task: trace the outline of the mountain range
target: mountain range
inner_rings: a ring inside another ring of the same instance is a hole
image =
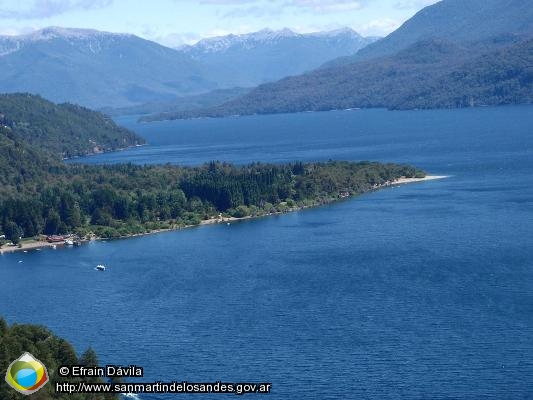
[[[528,0],[444,0],[422,10],[396,31],[361,50],[353,57],[337,59],[314,71],[260,86],[241,97],[208,109],[179,113],[180,118],[209,116],[213,117],[262,113],[278,113],[371,107],[385,107],[391,109],[457,107],[533,102],[533,8]]]
[[[41,95],[55,102],[73,102],[95,108],[106,105],[113,106],[136,104],[158,99],[173,99],[177,93],[193,94],[216,88],[217,84],[205,77],[209,75],[200,65],[181,53],[152,42],[131,35],[106,33],[90,30],[55,28],[47,28],[28,35],[0,38],[0,68],[2,72],[0,79],[0,92],[28,92]]]
[[[533,36],[533,8],[528,0],[444,0],[423,9],[384,39],[364,38],[350,29],[310,34],[298,34],[286,29],[279,31],[266,30],[244,35],[233,35],[202,40],[195,45],[173,49],[127,34],[115,34],[82,29],[48,28],[23,36],[0,37],[0,92],[27,92],[39,94],[56,102],[73,102],[114,113],[161,112],[166,114],[153,116],[149,120],[176,118],[310,111],[368,107],[385,107],[390,109],[456,107],[533,102],[533,81],[531,40]]]
[[[363,37],[351,29],[346,28],[332,31],[304,34],[299,34],[287,29],[276,31],[266,29],[255,33],[211,38],[202,40],[195,45],[182,47],[181,51],[208,68],[215,80],[229,86],[249,87],[293,75],[297,75],[317,68],[326,62],[342,56],[351,55],[378,39],[374,37]]]
[[[325,33],[301,35],[286,30],[278,31],[262,31],[254,34],[222,37],[204,40],[194,46],[172,49],[130,34],[118,34],[82,29],[73,29],[52,27],[21,36],[0,36],[0,92],[28,92],[41,95],[55,102],[73,102],[93,108],[138,106],[147,103],[169,103],[187,96],[193,96],[219,89],[250,86],[311,70],[325,62],[341,55],[350,55],[375,39],[364,39],[350,29]],[[290,54],[298,55],[296,63]]]

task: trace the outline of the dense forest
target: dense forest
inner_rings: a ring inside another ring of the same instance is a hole
[[[507,35],[471,45],[457,44],[444,39],[430,39],[420,41],[394,55],[360,62],[323,69],[260,86],[244,96],[216,107],[173,114],[173,118],[218,117],[234,115],[267,114],[359,108],[415,109],[468,107],[472,106],[533,103],[533,40],[523,40],[520,36]]]
[[[0,127],[0,233],[16,244],[20,237],[33,237],[40,234],[54,234],[75,233],[82,237],[92,234],[101,237],[117,237],[157,230],[198,224],[203,220],[223,215],[236,217],[255,216],[325,203],[339,198],[366,192],[384,183],[405,176],[410,177],[424,173],[409,166],[363,162],[296,163],[279,165],[257,163],[245,166],[235,166],[223,163],[213,162],[197,167],[117,165],[97,166],[72,164],[66,165],[51,153],[30,144],[5,127]]]
[[[2,94],[0,98],[0,126],[11,131],[13,135],[22,139],[32,145],[47,149],[60,156],[66,158],[100,152],[116,150],[144,143],[144,140],[126,129],[118,126],[109,118],[102,114],[77,105],[69,104],[63,104],[57,105],[44,99],[39,96],[27,94]]]
[[[32,325],[16,325],[9,326],[4,319],[0,318],[0,372],[2,376],[2,381],[10,364],[26,352],[30,353],[46,366],[50,381],[37,392],[31,395],[31,399],[40,400],[107,400],[118,399],[118,396],[97,394],[68,394],[55,392],[55,383],[66,381],[74,383],[79,382],[80,378],[63,378],[58,375],[57,370],[60,365],[72,365],[99,366],[96,353],[90,348],[78,357],[73,347],[65,340],[58,337],[44,327]],[[19,393],[12,389],[3,382],[0,386],[0,400],[18,400],[28,398]],[[83,381],[98,383],[103,381],[99,378],[84,378]]]

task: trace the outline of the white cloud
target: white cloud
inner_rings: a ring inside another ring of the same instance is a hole
[[[355,10],[362,8],[363,4],[363,1],[345,0],[289,0],[287,4],[294,7],[298,7],[321,13],[324,12],[343,12]]]
[[[39,28],[31,26],[17,27],[10,26],[2,25],[4,26],[0,26],[0,36],[16,36],[26,34],[33,32]]]
[[[173,33],[163,36],[149,37],[149,39],[159,43],[165,46],[173,48],[177,48],[186,45],[191,45],[197,43],[202,38],[199,34],[190,32],[184,33]]]
[[[144,32],[143,36],[149,39],[168,47],[177,48],[184,45],[193,45],[203,39],[215,37],[226,36],[232,34],[237,35],[255,32],[257,29],[249,25],[241,25],[239,26],[233,26],[231,30],[223,29],[214,29],[206,32],[200,33],[187,32],[183,33],[171,33],[166,35],[160,36],[152,34],[146,31]]]
[[[200,4],[204,4],[225,5],[240,5],[253,3],[257,3],[259,1],[257,0],[199,0],[198,3]]]
[[[434,4],[442,0],[399,0],[394,6],[395,8],[403,10],[408,9],[420,9]]]
[[[267,5],[256,5],[254,6],[233,8],[229,10],[225,11],[219,11],[218,15],[223,18],[256,18],[275,17],[281,15],[283,11],[282,9],[275,7],[271,7]]]
[[[358,31],[361,35],[366,36],[385,36],[392,32],[401,26],[401,22],[390,18],[384,18],[380,19],[376,19],[372,20],[360,27]]]
[[[86,10],[104,8],[112,4],[114,0],[34,0],[29,7],[17,9],[6,9],[0,10],[0,19],[13,19],[18,20],[31,19],[48,18],[66,13],[67,12],[75,10]]]

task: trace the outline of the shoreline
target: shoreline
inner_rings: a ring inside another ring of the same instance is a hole
[[[234,217],[226,217],[212,218],[207,220],[203,220],[197,225],[188,225],[176,228],[160,229],[144,233],[137,234],[133,234],[122,237],[110,239],[106,238],[96,238],[93,240],[111,240],[124,239],[174,231],[209,225],[237,222],[254,219],[295,212],[332,203],[355,196],[342,196],[337,200],[324,204],[318,204],[290,209],[286,212],[281,212],[269,213],[253,216],[248,216],[240,218]],[[5,245],[0,247],[0,255],[18,252],[38,251],[45,249],[67,247],[64,243],[51,243],[41,240],[36,241],[30,241],[21,243],[21,247],[16,246],[7,246]],[[449,178],[449,176],[441,175],[428,175],[423,178],[401,178],[391,182],[387,182],[374,188],[370,191],[365,193],[379,190],[384,188],[407,184],[417,183],[443,179]],[[90,240],[83,240],[84,244]]]
[[[404,178],[396,179],[398,180],[392,182],[388,185],[386,184],[381,186],[380,188],[388,186],[392,186],[404,184],[415,183],[429,181],[445,179],[450,177],[451,176],[443,175],[427,175],[426,177],[422,178]]]
[[[40,250],[46,248],[52,248],[60,246],[64,246],[64,243],[50,243],[42,240],[33,241],[23,242],[21,247],[18,247],[18,245],[9,246],[5,245],[0,248],[0,255],[5,254],[18,252],[22,251],[25,252],[33,250],[33,251]]]
[[[92,157],[100,155],[118,152],[120,152],[140,147],[148,146],[148,143],[142,143],[144,144],[139,144],[131,145],[126,147],[120,148],[113,150],[105,151],[93,152],[83,155],[78,155],[70,157],[63,157],[62,160],[66,162],[66,161],[75,162],[72,160],[76,160],[88,157]]]

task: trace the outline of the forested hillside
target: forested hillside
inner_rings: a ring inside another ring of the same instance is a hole
[[[57,105],[44,99],[39,96],[27,94],[2,94],[0,98],[0,126],[11,133],[11,137],[18,137],[24,142],[49,151],[65,158],[106,151],[111,151],[136,145],[143,144],[144,140],[132,132],[118,126],[109,118],[102,114],[77,105],[69,104],[63,104]]]
[[[394,56],[326,69],[260,86],[242,97],[213,108],[179,113],[175,116],[180,118],[279,113],[341,109],[381,107],[391,109],[442,108],[529,103],[533,102],[533,40],[515,42],[517,38],[510,36],[474,49],[443,40],[435,39],[419,42]]]
[[[5,320],[0,317],[0,373],[2,377],[2,384],[0,384],[0,400],[21,400],[27,397],[10,388],[4,381],[5,374],[10,364],[24,353],[29,352],[46,366],[50,381],[37,392],[29,397],[36,400],[109,400],[118,399],[119,396],[98,394],[79,394],[55,393],[55,382],[80,382],[80,378],[61,378],[56,370],[62,365],[73,365],[98,366],[98,360],[95,351],[89,348],[85,353],[78,357],[72,345],[65,340],[58,337],[44,327],[32,325],[16,325],[8,326]],[[86,381],[102,382],[100,378],[85,378]]]

